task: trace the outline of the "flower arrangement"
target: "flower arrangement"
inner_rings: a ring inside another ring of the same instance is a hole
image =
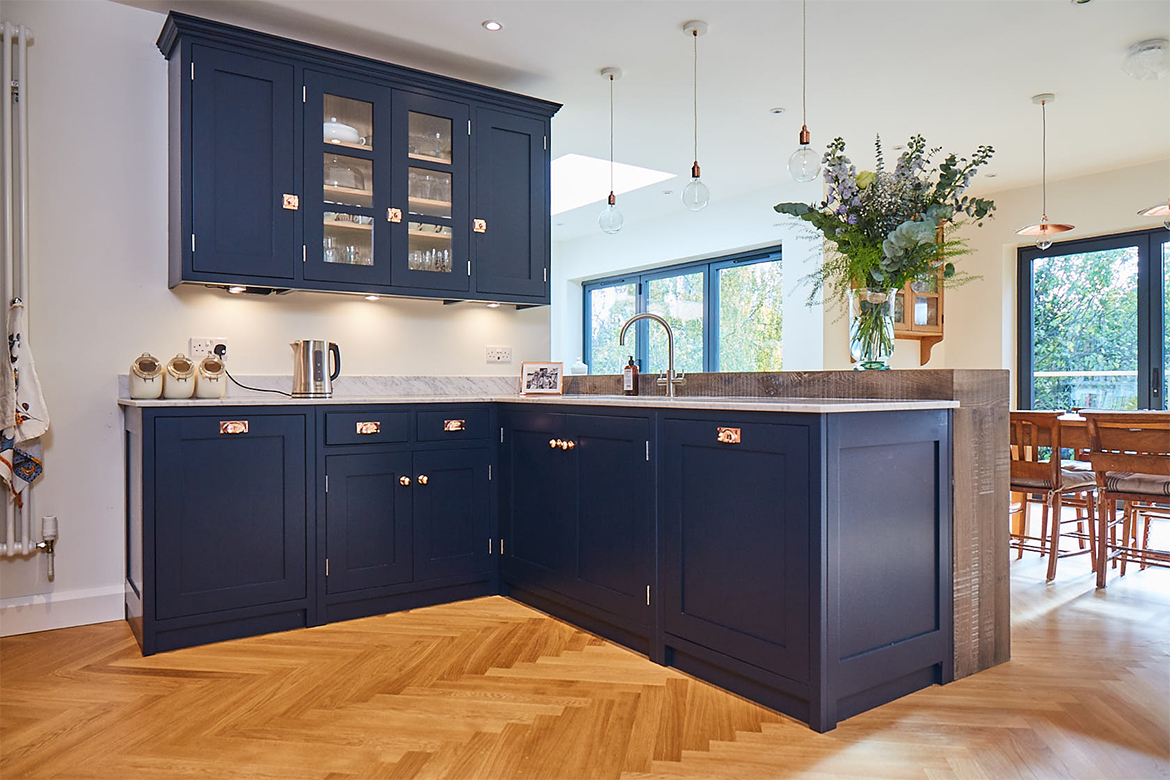
[[[777,212],[798,217],[820,229],[837,250],[812,277],[815,295],[827,285],[831,294],[845,298],[853,288],[900,289],[910,280],[929,277],[941,264],[945,280],[974,280],[956,272],[952,257],[967,252],[963,239],[943,237],[946,225],[958,226],[955,217],[963,214],[981,224],[996,208],[992,201],[963,195],[978,169],[989,161],[994,151],[990,145],[980,145],[970,159],[950,154],[934,168],[930,162],[942,147],[927,148],[925,139],[918,134],[909,140],[892,173],[885,170],[880,136],[876,141],[876,171],[859,171],[845,154],[845,141],[835,137],[823,156],[827,188],[825,200],[816,207],[800,203],[780,203],[774,207]]]
[[[836,250],[827,254],[821,268],[809,276],[813,286],[810,303],[828,289],[830,297],[851,301],[851,351],[860,368],[886,369],[893,350],[893,306],[896,293],[912,280],[933,280],[941,267],[943,284],[952,286],[979,278],[957,272],[952,258],[967,252],[964,241],[953,234],[961,214],[981,224],[996,208],[992,201],[964,195],[978,169],[990,160],[994,148],[981,144],[970,159],[950,153],[934,168],[931,161],[942,147],[928,148],[922,135],[912,136],[891,173],[885,170],[880,135],[875,142],[877,170],[859,172],[845,153],[845,141],[837,136],[823,156],[827,196],[818,206],[783,202],[774,207],[777,212],[798,217],[819,229]]]

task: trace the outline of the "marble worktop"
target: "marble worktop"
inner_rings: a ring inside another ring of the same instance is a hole
[[[334,396],[328,398],[293,398],[273,393],[256,392],[232,386],[223,399],[130,399],[124,384],[120,387],[119,405],[130,407],[162,407],[185,408],[236,406],[272,406],[418,403],[474,403],[493,402],[648,408],[664,408],[813,413],[836,413],[958,408],[959,402],[952,400],[914,400],[733,396],[680,396],[669,398],[661,394],[632,396],[586,393],[521,395],[518,391],[518,379],[514,377],[347,377],[336,380]],[[243,384],[288,392],[292,382],[288,376],[238,377]]]

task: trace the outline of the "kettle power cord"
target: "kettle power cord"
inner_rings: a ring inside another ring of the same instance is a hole
[[[292,394],[275,389],[251,387],[243,384],[237,380],[227,370],[225,365],[224,370],[229,379],[236,385],[241,388],[252,391],[278,394],[286,397],[293,398]]]

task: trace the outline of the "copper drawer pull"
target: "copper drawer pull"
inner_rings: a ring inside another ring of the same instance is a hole
[[[283,202],[282,204],[284,209],[294,211],[299,210],[299,196],[285,193],[283,196]]]
[[[717,427],[717,442],[727,444],[737,444],[741,443],[741,429],[736,427]]]
[[[444,421],[443,428],[444,432],[458,432],[466,430],[466,421],[463,419],[449,419]]]
[[[487,232],[487,225],[486,220],[477,218],[473,220],[473,232],[482,234]]]
[[[250,423],[246,420],[231,420],[229,421],[220,421],[220,434],[243,434],[248,433]]]
[[[391,223],[401,223],[402,219],[402,210],[398,208],[387,208],[387,221]]]
[[[364,422],[356,422],[356,433],[359,435],[364,435],[377,434],[381,432],[381,421],[368,421]]]

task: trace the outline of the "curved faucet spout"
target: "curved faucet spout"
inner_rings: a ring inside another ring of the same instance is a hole
[[[666,332],[668,353],[668,369],[666,378],[658,380],[659,384],[665,384],[667,397],[675,397],[675,387],[683,383],[683,378],[676,376],[674,368],[674,338],[672,329],[668,321],[658,315],[647,312],[642,312],[634,315],[623,324],[619,336],[619,345],[624,345],[627,331],[634,322],[643,319],[651,320],[660,324]]]

